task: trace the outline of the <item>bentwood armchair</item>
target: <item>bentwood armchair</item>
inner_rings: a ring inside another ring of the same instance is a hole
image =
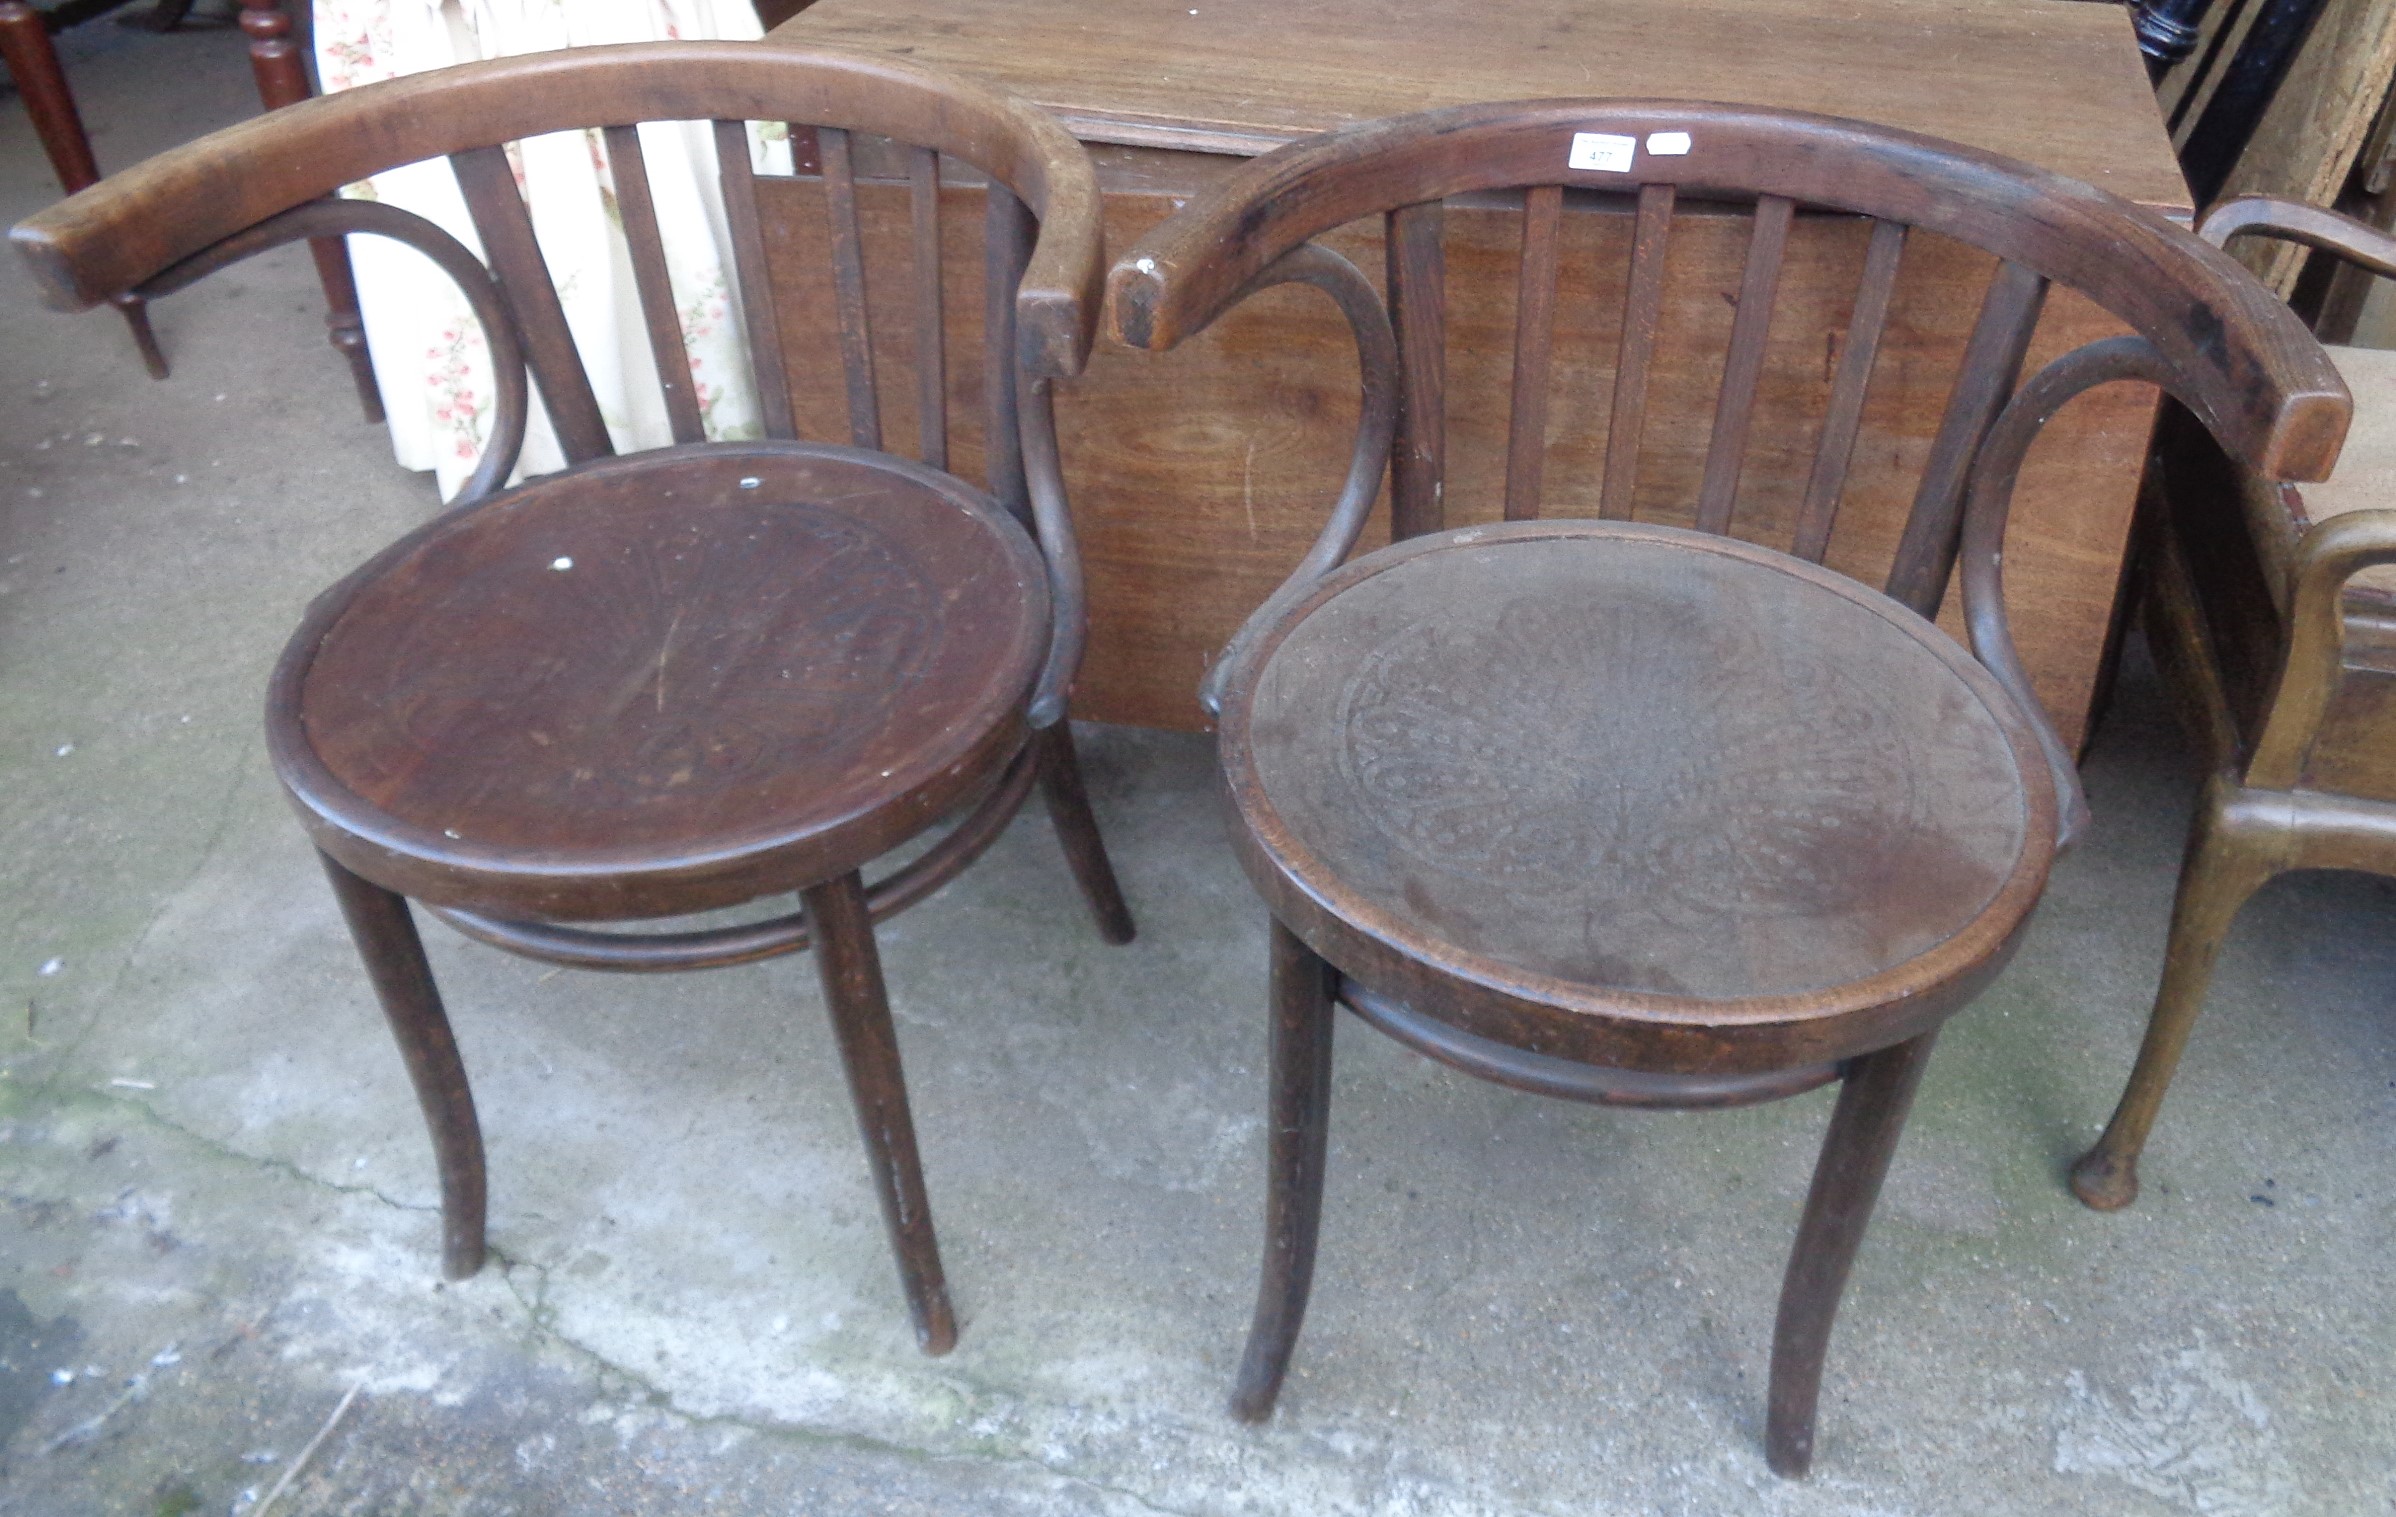
[[[2343,384],[2301,325],[2229,259],[2145,210],[2024,164],[1860,122],[1707,103],[1555,100],[1460,107],[1389,119],[1289,145],[1227,176],[1120,257],[1109,280],[1111,329],[1136,347],[1169,349],[1254,292],[1295,281],[1324,291],[1345,311],[1360,346],[1362,419],[1344,490],[1297,573],[1248,620],[1209,678],[1236,849],[1272,915],[1270,1149],[1264,1268],[1233,1413],[1262,1420],[1280,1394],[1310,1290],[1324,1177],[1334,1005],[1444,1064],[1521,1090],[1630,1107],[1736,1107],[1841,1083],[1785,1276],[1772,1352],[1766,1453],[1776,1472],[1806,1470],[1831,1322],[1937,1031],[2003,967],[2084,809],[2071,760],[2032,697],[2006,625],[2002,570],[2008,500],[2025,453],[2053,412],[2097,384],[2130,379],[2170,390],[2247,465],[2270,477],[2318,478],[2335,456],[2349,409]],[[1984,248],[1996,262],[1903,534],[1866,584],[1824,568],[1901,266],[1931,237]],[[1445,445],[1442,201],[1466,194],[1523,206],[1503,497],[1459,499]],[[1813,459],[1787,535],[1769,547],[1743,486],[1780,269],[1796,218],[1842,217],[1861,262],[1845,329],[1798,334],[1802,347],[1841,355],[1812,397]],[[1696,216],[1736,214],[1749,226],[1703,468],[1684,494],[1641,487],[1667,261]],[[1592,222],[1628,261],[1613,351],[1558,351],[1560,249]],[[1598,520],[1541,520],[1554,417],[1606,425]],[[2076,288],[2129,328],[2019,375],[2049,285]],[[1361,221],[1382,225],[1387,295],[1318,237]],[[1970,653],[1930,622],[1960,561]],[[1393,543],[1352,560],[1387,465]],[[1607,398],[1549,405],[1552,380],[1612,370]]]
[[[1050,387],[1084,362],[1102,273],[1095,178],[1080,144],[1034,108],[897,60],[794,47],[682,42],[542,54],[410,77],[288,107],[120,174],[17,227],[13,238],[57,303],[74,309],[128,292],[156,298],[265,248],[332,234],[392,236],[428,256],[467,294],[496,367],[496,420],[459,504],[381,553],[313,603],[273,676],[266,723],[276,771],[318,850],[417,1087],[440,1164],[448,1273],[470,1275],[484,1260],[484,1158],[467,1076],[409,911],[410,898],[473,938],[558,964],[633,972],[712,967],[813,947],[920,1344],[938,1354],[955,1339],[872,924],[922,899],[982,853],[1037,784],[1103,936],[1121,943],[1134,931],[1084,796],[1064,711],[1083,639],[1080,576],[1054,445]],[[507,143],[561,130],[587,133],[608,166],[675,446],[616,457],[510,167]],[[643,162],[659,131],[712,133],[766,436],[707,441]],[[748,122],[812,129],[841,330],[846,440],[800,440],[777,321]],[[938,254],[944,173],[988,179],[982,489],[946,472],[951,441]],[[912,223],[913,459],[899,456],[883,425],[890,344],[872,331],[858,203],[872,177],[883,202],[903,193]],[[332,192],[374,171],[447,157],[489,263],[427,220]],[[571,461],[564,471],[503,489],[525,434],[530,375]],[[711,911],[789,891],[799,910],[739,925],[643,932],[598,925]],[[953,827],[870,886],[864,868],[950,817]]]
[[[2184,417],[2170,417],[2159,441],[2145,548],[2148,636],[2212,773],[2199,801],[2183,861],[2161,981],[2133,1072],[2104,1134],[2071,1169],[2072,1191],[2093,1209],[2119,1210],[2138,1195],[2138,1162],[2201,1006],[2219,949],[2245,899],[2275,875],[2296,869],[2337,868],[2396,874],[2396,568],[2396,483],[2396,353],[2341,347],[2327,350],[2356,396],[2352,436],[2334,477],[2300,488],[2238,466]],[[2206,214],[2198,234],[2218,246],[2241,234],[2280,238],[2325,250],[2383,275],[2396,275],[2396,238],[2331,211],[2258,195],[2227,201]]]

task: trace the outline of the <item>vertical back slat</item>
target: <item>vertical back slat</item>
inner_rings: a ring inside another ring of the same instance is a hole
[[[1759,196],[1699,496],[1695,525],[1701,531],[1723,533],[1730,527],[1763,363],[1793,208],[1792,201],[1779,195]]]
[[[688,355],[674,297],[644,159],[636,126],[609,126],[603,133],[610,173],[629,248],[637,292],[674,441],[681,445],[705,440],[704,424],[694,391]]]
[[[1016,297],[1032,241],[1033,222],[1028,208],[1009,189],[993,180],[988,189],[985,243],[985,390],[988,404],[987,481],[989,492],[1021,520],[1031,525],[1031,509],[1018,424],[1018,370],[1016,350]]]
[[[713,124],[720,182],[734,257],[735,280],[739,293],[764,432],[768,438],[795,439],[798,434],[783,361],[783,349],[759,218],[746,122],[717,120]]]
[[[1545,453],[1555,302],[1557,287],[1561,186],[1543,185],[1526,190],[1518,289],[1504,512],[1507,520],[1528,520],[1538,515]]]
[[[2024,266],[2005,261],[1992,280],[1966,348],[1884,590],[1887,594],[1925,616],[1935,616],[1944,594],[1960,530],[1964,487],[1981,438],[2014,389],[2043,304],[2047,281]]]
[[[1903,223],[1882,220],[1874,224],[1838,368],[1792,544],[1793,555],[1820,564],[1830,539],[1908,230]]]
[[[1649,184],[1640,188],[1633,234],[1633,246],[1614,381],[1600,509],[1601,517],[1626,520],[1632,518],[1646,405],[1646,389],[1655,336],[1661,321],[1663,282],[1676,190],[1671,184]]]
[[[939,202],[940,186],[938,155],[934,149],[918,147],[910,149],[910,201],[913,239],[912,258],[915,281],[915,359],[920,457],[929,467],[947,469],[945,344]]]
[[[817,138],[825,183],[851,440],[856,447],[880,450],[881,430],[862,241],[849,133],[842,129],[818,127]]]
[[[1390,311],[1401,358],[1401,396],[1392,463],[1391,526],[1393,541],[1437,530],[1443,525],[1445,319],[1444,208],[1436,201],[1396,209],[1386,217],[1386,269]]]
[[[451,155],[452,168],[487,258],[503,288],[521,335],[526,357],[566,458],[573,464],[608,455],[614,451],[509,161],[502,146],[485,146]]]

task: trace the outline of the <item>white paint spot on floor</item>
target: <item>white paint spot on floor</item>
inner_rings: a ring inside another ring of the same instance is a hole
[[[2067,1376],[2065,1396],[2056,1413],[2056,1472],[2109,1477],[2144,1493],[2206,1517],[2264,1517],[2293,1510],[2302,1499],[2293,1468],[2281,1450],[2268,1408],[2254,1388],[2234,1374],[2230,1358],[2200,1339],[2172,1355],[2144,1382],[2114,1395],[2076,1369]]]

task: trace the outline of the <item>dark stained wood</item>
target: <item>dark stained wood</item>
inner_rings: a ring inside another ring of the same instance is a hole
[[[1445,521],[1446,436],[1445,372],[1446,366],[1444,208],[1435,201],[1404,206],[1387,214],[1387,283],[1391,323],[1399,338],[1402,368],[1397,436],[1393,448],[1390,486],[1392,534],[1399,539],[1438,529]]]
[[[327,303],[328,341],[347,363],[367,421],[379,425],[386,418],[367,343],[354,277],[345,243],[338,239],[315,239],[309,247]],[[248,38],[254,79],[263,105],[270,112],[309,98],[314,92],[299,44],[291,37],[292,25],[283,0],[241,0],[240,26]]]
[[[2356,379],[2355,437],[2345,467],[2320,486],[2286,487],[2226,459],[2178,412],[2162,431],[2145,612],[2149,638],[2214,766],[2185,845],[2162,975],[2136,1062],[2102,1136],[2070,1169],[2071,1190],[2092,1209],[2119,1210],[2137,1198],[2141,1156],[2205,999],[2214,964],[2245,899],[2280,872],[2330,867],[2396,875],[2396,669],[2384,565],[2396,564],[2396,507],[2385,464],[2396,429],[2383,354],[2332,350]],[[2216,245],[2247,233],[2322,249],[2380,275],[2396,274],[2396,238],[2331,210],[2244,196],[2215,207],[2199,228]]]
[[[1252,1323],[1229,1410],[1240,1422],[1258,1423],[1270,1417],[1298,1337],[1311,1288],[1319,1226],[1327,1144],[1333,1031],[1332,968],[1277,919],[1271,925],[1271,1079],[1268,1116],[1268,1171],[1265,1256]]]
[[[1526,192],[1521,264],[1518,280],[1513,379],[1511,387],[1504,513],[1508,521],[1536,518],[1545,456],[1554,313],[1559,264],[1557,247],[1562,193],[1560,185],[1535,186]]]
[[[983,355],[985,483],[991,494],[1021,521],[1030,522],[1030,499],[1019,431],[1013,420],[1021,409],[1017,369],[1010,357],[1019,338],[1014,307],[1003,292],[1020,281],[1031,240],[1031,222],[1027,208],[1012,195],[999,188],[986,194],[983,275],[985,297]]]
[[[1848,473],[1904,247],[1907,228],[1900,222],[1876,221],[1840,355],[1838,374],[1831,392],[1792,543],[1793,555],[1819,564],[1828,547]]]
[[[1109,328],[1136,346],[1168,348],[1328,249],[1312,241],[1404,207],[1497,202],[1540,183],[1618,198],[1650,181],[1705,191],[1697,227],[1753,196],[1714,396],[1712,431],[1677,524],[1518,520],[1405,537],[1342,566],[1319,544],[1243,630],[1220,683],[1220,751],[1241,860],[1276,921],[1276,964],[1328,964],[1337,999],[1406,1044],[1472,1074],[1567,1098],[1640,1105],[1728,1105],[1845,1080],[1784,1282],[1765,1441],[1776,1472],[1806,1471],[1831,1324],[1933,1037],[2005,964],[2083,810],[2069,753],[2039,710],[2005,615],[2004,558],[2014,486],[2047,420],[2087,391],[2127,378],[2186,397],[2230,450],[2260,466],[2327,470],[2351,403],[2319,349],[2204,244],[2130,206],[2028,168],[1858,125],[1726,107],[1540,101],[1421,112],[1291,145],[1228,175],[1122,254],[1109,280]],[[1741,488],[1798,203],[1844,221],[1864,272],[1848,313],[1849,362],[1827,342],[1818,361],[1829,414],[1787,451],[1817,457],[1792,538],[1823,554],[1899,271],[1897,220],[1995,255],[1998,263],[1899,544],[1889,545],[1910,608],[1825,565],[1724,535],[1746,516]],[[1264,1282],[1234,1408],[1269,1412],[1303,1309],[1321,1179],[1295,1146],[1325,1115],[1278,1056]],[[2071,348],[2016,389],[2050,273],[2134,328]],[[1421,365],[1370,341],[1371,322],[1357,323],[1368,394]],[[1932,623],[1960,546],[1968,654]],[[1451,345],[1450,333],[1410,312],[1397,324],[1403,343]]]
[[[610,126],[603,133],[609,169],[630,254],[639,301],[672,436],[676,444],[704,441],[704,425],[693,387],[691,369],[636,126]]]
[[[500,146],[484,146],[451,154],[451,164],[485,254],[507,297],[532,375],[568,462],[578,463],[609,455],[613,447],[506,153]]]
[[[850,439],[855,446],[877,450],[883,445],[866,282],[865,262],[857,212],[855,179],[848,133],[831,127],[818,129],[818,144],[829,207],[833,265],[838,302],[843,370],[847,390]]]
[[[1752,1073],[1688,1075],[1594,1065],[1476,1036],[1353,979],[1341,978],[1336,998],[1369,1025],[1442,1064],[1487,1080],[1531,1093],[1607,1106],[1661,1110],[1726,1109],[1786,1098],[1829,1084],[1841,1078],[1842,1065],[1834,1061]]]
[[[913,328],[919,458],[930,467],[946,470],[948,462],[943,258],[940,219],[940,171],[938,154],[928,148],[910,149],[911,266],[915,296]]]
[[[1059,722],[1035,733],[1028,750],[1036,756],[1038,781],[1070,866],[1103,940],[1116,945],[1132,942],[1137,932],[1092,815],[1069,723]]]
[[[1798,1478],[1810,1471],[1822,1371],[1837,1310],[1930,1053],[1936,1033],[1929,1033],[1858,1059],[1846,1075],[1824,1139],[1787,1269],[1775,1326],[1766,1438],[1767,1459],[1775,1474]]]
[[[16,0],[0,3],[0,62],[15,86],[62,190],[72,195],[101,177],[80,115],[51,40],[43,12]],[[169,366],[154,332],[141,297],[125,293],[113,301],[125,319],[137,351],[152,379],[168,378]]]
[[[784,351],[775,292],[766,274],[766,251],[759,227],[755,177],[751,157],[747,122],[719,120],[713,124],[720,184],[732,246],[735,283],[740,296],[746,336],[751,354],[775,354]],[[792,416],[788,383],[779,365],[758,362],[755,366],[759,406],[765,437],[794,440],[799,434]]]
[[[1703,480],[1699,491],[1696,523],[1698,530],[1717,533],[1729,530],[1746,446],[1794,206],[1786,197],[1766,195],[1756,201],[1753,230],[1741,283]]]
[[[1018,711],[1048,643],[1047,575],[1033,545],[973,491],[908,463],[763,444],[629,458],[532,482],[505,496],[507,508],[445,517],[406,537],[314,607],[275,683],[279,760],[324,849],[410,896],[502,916],[554,921],[618,919],[729,904],[880,852],[973,793],[1023,741]]]
[[[1600,515],[1608,519],[1628,519],[1633,515],[1647,405],[1648,382],[1656,334],[1662,315],[1663,284],[1676,192],[1670,183],[1640,186],[1613,388]]]
[[[803,104],[824,124],[928,147],[980,166],[1025,200],[1042,223],[1070,226],[1075,236],[1043,239],[1034,250],[1017,301],[1026,332],[1017,356],[1041,375],[1078,374],[1093,333],[1103,269],[1097,251],[1098,188],[1087,157],[1054,120],[1020,101],[898,59],[729,41],[592,46],[502,59],[393,80],[309,101],[204,138],[213,157],[170,152],[112,177],[105,192],[53,207],[13,229],[10,236],[52,305],[76,310],[135,285],[247,226],[392,166],[557,131],[685,117],[695,96],[721,101],[720,121],[784,120]],[[246,172],[229,181],[217,167],[234,158]],[[140,236],[127,235],[132,218],[145,216]]]
[[[466,1072],[405,898],[359,877],[328,856],[319,857],[399,1048],[433,1141],[443,1200],[443,1273],[452,1280],[464,1279],[478,1272],[486,1256],[487,1187],[482,1139]]]
[[[1098,147],[1111,247],[1122,250],[1237,162],[1310,132],[1441,103],[1574,94],[1737,100],[1883,121],[2023,159],[2183,217],[2189,205],[2127,23],[2099,7],[1866,0],[1836,14],[1810,2],[1772,11],[1770,49],[1721,47],[1723,31],[1757,24],[1749,0],[1732,16],[1675,0],[1527,0],[1495,10],[1478,0],[1434,0],[1393,11],[1365,0],[1322,0],[1298,13],[1257,0],[1159,11],[1089,0],[825,0],[775,39],[823,40],[948,63],[1021,89]],[[1229,315],[1165,363],[1103,350],[1059,403],[1067,464],[1091,580],[1092,649],[1076,693],[1078,714],[1190,729],[1206,722],[1190,683],[1309,542],[1346,457],[1356,389],[1346,327],[1311,296],[1283,290]],[[2085,397],[2049,428],[2021,483],[2007,565],[2027,667],[2068,741],[2077,744],[2112,613],[2153,397],[2123,385]],[[1876,581],[1883,575],[1991,264],[1975,249],[1923,233],[1908,256],[1827,561]],[[1867,229],[1802,211],[1795,222],[1734,530],[1761,542],[1789,543]],[[1451,525],[1499,518],[1509,412],[1495,401],[1510,357],[1521,232],[1518,214],[1491,200],[1447,206],[1449,414],[1445,517]],[[1699,209],[1677,226],[1637,516],[1682,522],[1705,444],[1746,228]],[[1543,491],[1547,515],[1599,515],[1608,390],[1627,258],[1628,205],[1567,197],[1555,366],[1599,411],[1556,403]],[[2099,307],[2060,293],[2039,328],[2032,362],[2121,329]],[[1386,257],[1375,228],[1360,225],[1329,240],[1365,268]],[[952,242],[952,291],[978,279]]]
[[[803,911],[732,926],[661,932],[597,930],[550,923],[505,920],[456,907],[429,907],[432,914],[479,941],[549,963],[638,974],[746,964],[810,948],[814,940]],[[917,903],[963,872],[997,840],[1032,790],[1038,768],[1034,756],[1044,732],[1022,750],[986,798],[934,844],[866,889],[869,914],[876,923]],[[1119,895],[1113,902],[1091,898],[1093,912],[1120,905]]]
[[[2150,339],[2191,384],[2190,404],[2227,443],[2278,478],[2325,474],[2344,430],[2344,390],[2309,335],[2257,285],[2228,276],[2231,261],[2154,214],[2084,184],[1957,146],[1927,152],[1919,141],[1854,123],[1715,104],[1570,101],[1463,107],[1376,123],[1267,155],[1222,180],[1173,223],[1174,234],[1144,243],[1152,268],[1114,285],[1121,330],[1152,346],[1169,346],[1216,315],[1259,269],[1307,238],[1402,205],[1556,180],[1576,134],[1600,129],[1640,139],[1661,132],[1688,132],[1695,144],[1688,154],[1641,156],[1629,183],[1666,182],[1685,188],[1769,181],[1774,195],[1821,208],[1892,219],[1972,244],[2022,269],[2001,281],[1977,346],[2001,354],[2016,337],[2011,315],[2035,304],[2023,282],[2044,277],[2072,285]],[[1623,173],[1564,170],[1564,183],[1619,192],[1627,187]],[[2185,302],[2193,290],[2210,300],[2209,320],[2191,326]],[[1974,383],[1997,386],[1977,353],[1965,361]],[[1253,207],[1229,256],[1207,256],[1230,239],[1244,207]],[[1383,153],[1375,174],[1344,173],[1346,165]],[[2037,200],[2038,217],[2007,214],[2023,196]],[[1434,151],[1420,141],[1433,118],[1442,137]]]
[[[1904,533],[1884,587],[1891,597],[1924,615],[1933,614],[1943,598],[1962,518],[1966,477],[1980,440],[2015,386],[2046,295],[2046,281],[2019,263],[2007,262],[1992,281],[1958,371],[1939,432],[1917,488]]]
[[[896,1256],[919,1346],[928,1354],[941,1355],[953,1349],[958,1334],[940,1260],[871,919],[859,876],[852,872],[802,891],[803,908],[815,938],[817,966],[885,1223]]]
[[[488,336],[497,390],[492,437],[462,500],[317,598],[286,649],[270,689],[269,746],[287,795],[323,854],[417,1084],[442,1167],[449,1267],[471,1271],[483,1246],[483,1171],[466,1079],[409,916],[410,898],[482,941],[556,963],[641,972],[711,966],[814,948],[922,1344],[939,1353],[954,1339],[870,923],[922,899],[988,848],[1037,783],[1101,932],[1120,942],[1133,931],[1059,718],[1081,647],[1084,609],[1049,412],[1049,385],[1086,357],[1101,246],[1095,180],[1086,153],[1048,119],[972,85],[897,62],[738,44],[664,44],[533,55],[363,87],[203,139],[101,184],[12,233],[57,302],[165,295],[262,250],[313,237],[372,232],[414,246],[457,284]],[[791,440],[702,442],[636,135],[641,120],[713,121],[761,368],[785,375],[744,122],[807,120],[833,219],[776,245],[824,247],[851,322],[856,436],[878,442],[859,159],[921,148],[1008,188],[1008,248],[990,294],[1008,387],[989,424],[1026,444],[1017,472],[1037,517],[1037,539],[1000,504],[946,472],[871,449]],[[680,442],[626,458],[610,455],[506,158],[506,142],[594,128],[610,148],[637,282]],[[431,222],[386,205],[329,195],[343,181],[444,154],[454,163],[492,268]],[[575,465],[503,491],[522,439],[530,361]],[[734,925],[629,932],[613,924],[739,905],[798,888],[801,913]],[[925,843],[868,889],[862,869],[916,839]]]
[[[1270,899],[1277,912],[1304,911],[1297,896],[1344,902],[1376,940],[1438,945],[1446,973],[1481,984],[1492,1009],[1449,1013],[1481,1036],[1519,1040],[1536,1018],[1540,1051],[1624,1068],[1776,1069],[1801,1044],[1811,1063],[1852,1055],[1889,1035],[1884,1005],[1910,991],[1917,1000],[1996,949],[2035,898],[2055,841],[2044,761],[2013,703],[1964,649],[1841,576],[1724,539],[1627,524],[1522,523],[1417,553],[1379,553],[1332,578],[1260,657],[1243,712],[1224,715],[1225,757],[1246,818],[1292,883]],[[1376,981],[1360,929],[1297,923],[1345,971]],[[1694,1000],[1742,1010],[1690,1034],[1685,1067],[1666,1010]],[[1836,1027],[1847,1005],[1862,1025]]]

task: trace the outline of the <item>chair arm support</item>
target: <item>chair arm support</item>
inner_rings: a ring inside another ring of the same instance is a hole
[[[1378,494],[1395,439],[1399,391],[1399,357],[1394,333],[1378,292],[1349,259],[1308,242],[1288,252],[1252,279],[1225,307],[1226,311],[1261,290],[1287,283],[1306,283],[1330,295],[1347,319],[1357,343],[1361,391],[1360,413],[1349,467],[1340,492],[1316,540],[1285,581],[1243,623],[1201,681],[1199,702],[1210,717],[1219,714],[1223,690],[1258,638],[1295,602],[1353,551]]]
[[[1053,629],[1046,659],[1026,714],[1030,725],[1040,731],[1063,721],[1086,641],[1087,611],[1083,574],[1063,480],[1054,419],[1053,381],[1026,373],[1017,408],[1026,484],[1031,502],[1034,531],[1047,567]]]
[[[2313,525],[2297,546],[2283,661],[2268,705],[2263,729],[2247,767],[2246,784],[2255,788],[2286,790],[2297,786],[2324,715],[2340,681],[2344,629],[2342,599],[2347,579],[2364,568],[2396,562],[2396,509],[2373,509],[2342,514]]]
[[[134,292],[149,301],[165,297],[258,253],[293,242],[337,235],[374,235],[403,243],[431,261],[459,290],[481,329],[493,368],[494,402],[489,434],[475,468],[449,502],[451,510],[481,500],[501,487],[515,468],[524,440],[529,404],[528,373],[521,338],[505,296],[482,261],[433,221],[387,203],[334,196],[304,203],[274,215],[192,253],[136,286]]]
[[[2267,236],[2332,253],[2383,276],[2396,276],[2396,237],[2341,213],[2296,201],[2264,195],[2248,195],[2223,202],[2209,210],[2198,226],[2198,236],[2218,247],[2241,235]]]
[[[2012,496],[2025,457],[2046,423],[2072,399],[2099,385],[2120,380],[2143,380],[2169,389],[2170,370],[2164,355],[2143,336],[2121,336],[2094,341],[2056,358],[2020,387],[1982,440],[1970,478],[1959,557],[1964,613],[1973,653],[2011,697],[2033,731],[2046,758],[2057,791],[2058,849],[2069,848],[2086,830],[2090,813],[2075,763],[2031,685],[2012,637],[2004,603],[2003,552]]]

